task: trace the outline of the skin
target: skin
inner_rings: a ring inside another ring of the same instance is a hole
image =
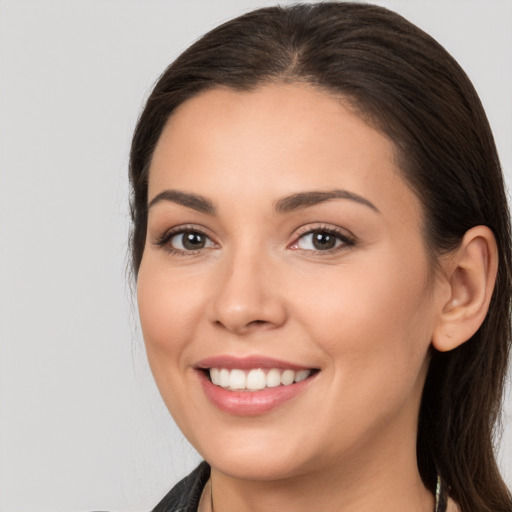
[[[150,168],[148,201],[169,190],[202,195],[216,207],[214,215],[164,199],[149,207],[148,234],[138,278],[138,304],[150,367],[165,403],[185,436],[212,467],[211,486],[215,511],[348,511],[367,512],[433,511],[433,496],[424,488],[417,469],[415,449],[419,403],[428,365],[428,351],[453,293],[448,271],[433,274],[422,233],[423,217],[419,200],[399,174],[391,141],[351,112],[340,100],[306,85],[274,84],[247,93],[217,88],[186,101],[170,118],[157,145]],[[200,359],[226,354],[238,356],[262,355],[321,370],[299,396],[262,415],[247,417],[222,412],[205,397],[195,368]],[[276,201],[299,192],[345,190],[367,200],[372,206],[350,198],[337,198],[283,213],[275,212]],[[201,231],[209,237],[203,250],[177,252],[181,236],[158,245],[166,231],[182,226]],[[305,232],[328,228],[350,237],[352,243],[338,241],[334,251],[315,250]]]

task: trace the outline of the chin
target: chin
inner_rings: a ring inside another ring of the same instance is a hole
[[[294,439],[289,432],[279,429],[266,429],[262,431],[254,427],[243,429],[229,429],[232,431],[221,434],[213,432],[200,443],[197,437],[191,440],[205,460],[218,471],[232,478],[257,481],[267,481],[280,480],[299,475],[304,472],[306,468],[310,468],[310,462],[306,452],[307,447],[301,434],[300,439]]]
[[[270,456],[235,457],[228,455],[214,455],[206,460],[214,469],[230,477],[235,479],[255,481],[277,481],[300,475],[304,471],[300,469],[305,467],[304,461],[290,460],[281,453],[274,451],[274,455]]]

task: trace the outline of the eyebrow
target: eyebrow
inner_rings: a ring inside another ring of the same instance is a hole
[[[294,194],[283,198],[275,202],[274,206],[276,213],[286,213],[297,210],[306,208],[334,199],[345,199],[353,201],[368,207],[379,214],[380,212],[376,206],[368,200],[363,197],[351,192],[344,190],[334,189],[336,190],[324,191],[311,191]]]
[[[278,200],[274,203],[274,208],[276,212],[282,214],[310,207],[334,199],[345,199],[350,200],[368,207],[379,214],[380,212],[376,206],[368,200],[357,194],[344,190],[335,189],[330,191],[311,191],[298,193],[287,196]],[[167,201],[172,202],[208,215],[215,215],[217,211],[213,203],[208,199],[201,195],[174,190],[164,190],[155,196],[148,204],[148,210],[157,204],[163,201]]]
[[[216,215],[216,208],[212,202],[204,197],[196,194],[173,190],[164,190],[155,196],[148,204],[148,210],[157,204],[163,201],[168,201],[176,203],[185,207],[193,209],[201,213],[212,215]]]

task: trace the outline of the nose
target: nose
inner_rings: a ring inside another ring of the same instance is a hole
[[[216,274],[215,291],[210,302],[210,319],[216,326],[240,335],[247,334],[255,331],[272,329],[282,326],[287,320],[287,309],[278,282],[277,276],[279,272],[268,259],[264,259],[261,255],[244,253],[232,256],[229,260],[223,261],[221,271]]]

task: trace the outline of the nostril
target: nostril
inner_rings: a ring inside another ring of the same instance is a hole
[[[259,320],[254,320],[242,325],[234,326],[236,325],[227,325],[220,320],[215,320],[215,326],[220,327],[228,328],[230,330],[243,332],[242,331],[252,330],[252,328],[256,328],[260,326],[265,326],[269,324],[268,321],[257,319]]]
[[[255,320],[250,322],[246,325],[246,328],[250,329],[252,328],[256,328],[260,326],[266,326],[270,323],[264,320]]]

